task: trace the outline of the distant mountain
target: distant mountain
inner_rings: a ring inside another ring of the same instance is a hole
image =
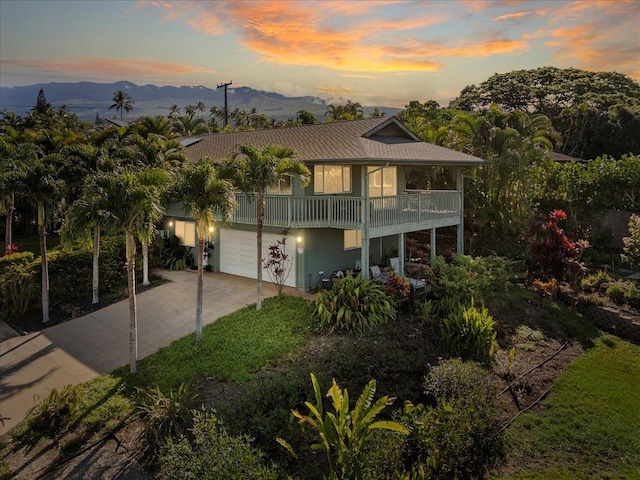
[[[35,105],[39,90],[43,88],[47,100],[55,109],[64,105],[82,120],[93,121],[98,113],[103,118],[119,118],[119,114],[115,110],[109,110],[114,92],[121,90],[127,92],[135,103],[132,111],[124,114],[124,119],[133,119],[143,116],[168,115],[171,105],[176,104],[181,108],[203,102],[207,108],[207,112],[202,115],[208,116],[208,110],[213,106],[224,107],[224,89],[213,89],[202,86],[183,86],[179,87],[147,85],[139,86],[126,80],[108,84],[88,82],[66,83],[52,83],[15,87],[0,87],[0,111],[5,109],[21,116],[30,111]],[[298,110],[307,110],[322,120],[327,110],[327,103],[322,98],[310,96],[300,97],[287,97],[277,93],[255,90],[249,87],[237,87],[229,86],[228,91],[228,102],[230,111],[236,108],[247,110],[254,108],[259,112],[279,120],[294,119]],[[390,116],[400,110],[395,108],[377,107]],[[376,107],[363,107],[366,117]]]

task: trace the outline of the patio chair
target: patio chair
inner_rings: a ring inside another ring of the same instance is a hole
[[[331,288],[331,281],[330,279],[325,277],[325,272],[323,271],[319,271],[318,274],[320,278],[321,283],[320,288],[323,289],[327,289]]]
[[[378,265],[374,265],[369,267],[370,275],[371,279],[372,279],[379,282],[383,284],[386,284],[388,280],[388,273],[383,273]]]

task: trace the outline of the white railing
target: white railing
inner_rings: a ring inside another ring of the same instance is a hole
[[[362,229],[364,225],[362,219],[364,197],[330,196],[296,197],[281,195],[265,195],[265,206],[264,225],[277,227],[314,228],[324,227],[346,229]],[[388,197],[369,198],[369,228],[375,228],[410,223],[418,223],[442,218],[459,216],[461,203],[460,191],[424,191],[420,193],[412,193]],[[257,196],[249,197],[244,194],[236,194],[237,207],[230,220],[235,223],[256,224],[257,210]],[[220,215],[216,214],[217,220],[221,219]]]

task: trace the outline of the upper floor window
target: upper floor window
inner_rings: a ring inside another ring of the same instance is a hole
[[[369,196],[374,197],[393,196],[397,195],[397,166],[379,168],[369,166],[367,170],[369,177]]]
[[[325,194],[348,193],[352,192],[351,185],[351,167],[339,165],[314,165],[314,193],[319,194]]]
[[[292,176],[287,176],[283,179],[279,180],[277,184],[273,186],[267,188],[267,193],[271,194],[292,195]]]

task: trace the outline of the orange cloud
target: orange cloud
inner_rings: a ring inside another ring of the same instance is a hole
[[[519,19],[527,16],[531,14],[532,12],[523,11],[521,12],[517,12],[501,15],[492,19],[491,21],[501,21],[515,19]]]
[[[129,78],[133,77],[178,76],[197,74],[214,74],[216,70],[178,63],[141,59],[124,59],[81,57],[68,58],[62,57],[48,60],[1,59],[0,64],[10,66],[17,66],[31,68],[35,70],[66,74],[73,73],[85,75],[89,72],[95,76]]]
[[[638,17],[633,15],[627,10],[624,17],[617,12],[617,22],[612,22],[612,16],[599,17],[595,20],[576,25],[570,28],[557,28],[550,32],[551,39],[545,44],[550,47],[556,48],[555,57],[558,61],[570,64],[579,68],[598,71],[616,71],[627,74],[636,79],[640,79],[640,46],[638,42],[636,21]],[[611,24],[616,24],[618,36],[610,36]]]

